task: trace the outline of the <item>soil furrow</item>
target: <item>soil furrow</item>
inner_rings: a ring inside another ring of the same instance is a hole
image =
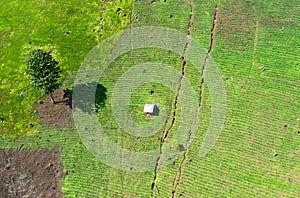
[[[210,46],[206,55],[203,65],[201,73],[200,91],[199,108],[200,108],[203,99],[202,98],[203,89],[204,81],[204,73],[209,56],[209,55],[213,48],[215,35],[216,33],[216,27],[218,20],[219,9],[219,5],[218,3],[215,7],[214,17],[213,20],[211,32],[211,37]]]
[[[249,79],[251,75],[252,71],[255,66],[255,60],[256,50],[258,42],[259,26],[259,21],[257,18],[256,22],[256,26],[254,39],[254,43],[252,57],[252,63],[250,69],[249,74],[245,81],[243,85],[243,91],[245,94],[246,90],[246,86]],[[264,68],[261,68],[261,71],[264,71]]]
[[[197,115],[199,114],[200,108],[203,101],[203,94],[204,77],[203,77],[206,65],[209,55],[212,50],[214,43],[215,34],[217,21],[218,21],[218,3],[215,7],[215,9],[212,27],[211,32],[211,39],[210,46],[209,48],[203,64],[201,74],[200,91],[200,95],[199,104],[197,110]],[[177,190],[181,180],[183,172],[183,165],[185,162],[187,158],[187,155],[189,151],[189,145],[191,136],[191,132],[194,130],[192,128],[189,133],[189,134],[185,147],[184,155],[182,160],[179,165],[178,176],[176,176],[174,180],[172,194],[172,198],[176,197]],[[192,5],[192,0],[191,1],[191,7]]]
[[[135,0],[134,0],[132,4],[132,7],[130,15],[130,23],[131,25],[134,17],[134,12]]]
[[[213,48],[215,35],[216,31],[216,28],[218,20],[219,9],[219,5],[217,4],[215,7],[215,9],[213,21],[211,30],[211,34],[210,45],[206,56],[204,62],[201,73],[202,78],[202,82],[199,84],[202,85],[204,84],[204,76],[203,78],[205,67],[206,69],[206,65],[209,55]],[[200,88],[200,92],[201,94],[201,90]]]
[[[189,46],[190,42],[190,40],[188,40],[185,45],[182,60],[182,67],[181,74],[182,74],[179,80],[179,86],[177,90],[176,97],[175,95],[174,109],[172,117],[172,122],[170,126],[165,130],[163,135],[161,139],[160,150],[160,156],[157,158],[154,173],[154,178],[151,187],[153,191],[152,196],[153,197],[155,197],[155,193],[154,189],[156,188],[156,189],[159,195],[159,192],[157,184],[156,186],[157,173],[157,169],[158,169],[162,153],[162,147],[165,140],[168,136],[169,133],[172,129],[175,124],[176,120],[176,115],[178,108],[178,99],[181,88],[183,76],[185,75],[185,71],[187,62],[184,56]],[[187,36],[188,34],[188,38],[190,38],[192,33],[192,23],[194,18],[193,1],[194,0],[190,0],[190,7],[191,7],[189,20],[188,27],[188,31]],[[166,125],[168,121],[166,121],[165,125]]]
[[[260,21],[256,20],[256,24],[255,37],[254,45],[253,50],[252,63],[252,67],[253,67],[255,62],[254,62],[256,50],[258,42],[259,27],[259,22]]]
[[[174,198],[176,195],[177,190],[181,179],[183,170],[182,171],[183,165],[183,163],[186,161],[187,157],[187,156],[189,145],[188,145],[190,141],[191,136],[191,132],[190,130],[188,137],[185,147],[184,156],[181,162],[180,161],[179,169],[179,173],[178,177],[175,177],[173,184],[172,194],[172,198]]]
[[[183,76],[185,72],[186,65],[186,61],[184,57],[183,56],[182,65],[182,74],[179,80],[179,86],[177,90],[176,97],[175,95],[174,109],[172,117],[171,125],[165,130],[163,135],[162,136],[160,144],[160,156],[157,158],[155,167],[154,172],[154,178],[151,187],[151,188],[153,191],[155,187],[156,188],[158,193],[160,193],[156,184],[157,172],[159,165],[162,153],[162,149],[164,141],[165,141],[168,136],[169,133],[175,124],[176,120],[176,115],[178,108],[178,99],[181,87]],[[154,190],[152,196],[153,198],[154,196]],[[168,121],[166,121],[165,124],[166,126]]]

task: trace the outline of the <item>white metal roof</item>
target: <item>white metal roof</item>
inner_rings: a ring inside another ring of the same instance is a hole
[[[153,113],[154,112],[155,104],[145,104],[144,107],[144,112],[147,113]]]

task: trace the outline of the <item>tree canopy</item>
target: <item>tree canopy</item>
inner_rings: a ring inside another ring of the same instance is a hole
[[[38,49],[39,50],[34,50],[30,52],[26,61],[26,67],[25,71],[29,77],[31,81],[31,84],[37,89],[41,91],[43,95],[48,95],[49,93],[53,102],[54,102],[52,95],[53,91],[57,89],[60,85],[58,80],[60,76],[61,70],[59,66],[58,67],[58,62],[54,60],[52,56],[48,53]]]

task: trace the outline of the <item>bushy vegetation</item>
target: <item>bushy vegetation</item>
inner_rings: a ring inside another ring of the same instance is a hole
[[[31,84],[37,89],[41,91],[43,95],[47,95],[50,94],[53,103],[55,102],[53,97],[52,95],[53,91],[57,89],[60,85],[58,82],[59,76],[60,78],[61,69],[57,66],[58,62],[54,60],[50,54],[41,50],[35,50],[31,52],[30,52],[26,61],[26,67],[25,71],[27,75],[29,75],[30,81],[31,79]]]

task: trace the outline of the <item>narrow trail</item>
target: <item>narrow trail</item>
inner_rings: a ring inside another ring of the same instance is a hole
[[[257,18],[256,23],[255,37],[253,50],[252,61],[252,68],[254,66],[255,62],[254,62],[256,50],[258,42],[259,27],[259,22]]]
[[[188,40],[185,45],[182,60],[182,67],[181,74],[182,74],[179,80],[179,86],[176,93],[174,105],[174,109],[172,117],[171,126],[166,129],[165,130],[163,135],[161,139],[160,146],[160,156],[157,158],[155,167],[154,172],[154,176],[153,181],[151,186],[152,192],[152,197],[155,197],[155,190],[156,188],[158,195],[159,193],[159,189],[156,183],[157,176],[157,172],[161,158],[162,154],[162,147],[164,142],[168,136],[169,133],[175,124],[176,120],[176,116],[178,108],[178,99],[182,84],[182,80],[184,75],[185,75],[186,66],[187,62],[184,56],[190,44],[190,40],[188,39]],[[190,9],[191,7],[189,20],[188,27],[188,34],[187,32],[188,38],[192,38],[191,37],[192,31],[192,25],[194,17],[193,0],[190,0]],[[166,121],[165,124],[166,126],[168,121]]]
[[[203,100],[203,94],[204,77],[203,77],[206,66],[207,61],[209,57],[209,55],[213,48],[215,35],[216,31],[216,25],[217,27],[219,9],[219,5],[218,3],[215,7],[215,9],[212,27],[211,30],[211,39],[210,46],[207,53],[202,67],[201,76],[200,91],[200,95],[199,104],[197,110],[197,115],[199,114],[200,108],[202,104]],[[183,173],[183,165],[186,161],[188,152],[189,152],[189,145],[191,136],[191,132],[194,130],[192,128],[189,133],[189,134],[188,138],[186,142],[184,154],[183,158],[180,163],[179,166],[178,174],[177,175],[174,179],[172,193],[172,198],[175,198],[176,196],[177,190],[179,186]],[[190,3],[192,11],[191,13],[194,15],[193,9],[193,5],[192,0],[190,0]]]
[[[214,43],[215,41],[216,29],[217,23],[219,20],[219,4],[220,3],[216,4],[215,9],[214,16],[212,24],[211,33],[210,46],[206,55],[203,65],[201,73],[201,78],[200,89],[200,93],[199,108],[202,104],[203,100],[203,94],[204,77],[204,70],[205,72],[207,62],[210,54],[213,48]]]
[[[184,57],[182,57],[182,74],[180,78],[179,79],[179,86],[176,93],[174,105],[174,109],[173,111],[171,125],[167,128],[165,130],[160,141],[160,156],[157,158],[155,167],[154,172],[154,176],[151,188],[153,190],[152,197],[155,197],[155,188],[157,191],[159,195],[159,190],[157,185],[156,184],[157,172],[161,158],[162,154],[162,148],[165,141],[168,136],[169,133],[175,124],[176,120],[176,117],[178,109],[178,99],[181,88],[183,76],[184,76],[186,67],[186,61]],[[166,121],[165,123],[165,127],[167,125],[168,121]],[[187,47],[189,45],[186,45],[186,49]]]
[[[130,15],[130,24],[132,24],[134,16],[135,16],[134,13],[135,4],[135,0],[133,0],[132,7]]]
[[[246,93],[246,86],[249,79],[251,75],[251,73],[253,69],[255,66],[255,58],[258,41],[259,29],[259,21],[260,20],[256,19],[256,26],[254,40],[253,50],[252,57],[252,62],[248,77],[246,79],[244,83],[243,84],[243,92]],[[262,68],[262,71],[264,71],[264,68]]]
[[[213,20],[212,24],[211,33],[210,45],[206,56],[204,62],[201,73],[202,77],[203,76],[205,68],[206,68],[206,64],[209,57],[210,52],[212,51],[215,39],[216,32],[216,28],[219,17],[218,14],[219,16],[219,5],[218,3],[215,7],[214,17]]]

